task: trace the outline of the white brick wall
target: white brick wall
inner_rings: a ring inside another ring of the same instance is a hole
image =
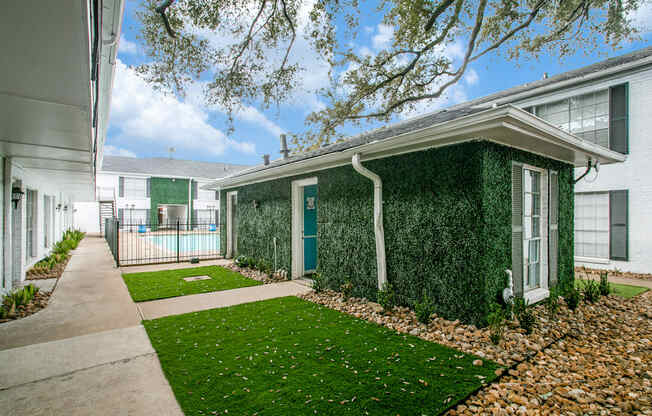
[[[641,273],[652,273],[652,67],[629,74],[616,76],[600,81],[522,101],[516,104],[523,107],[552,101],[627,82],[629,83],[629,155],[624,163],[602,166],[595,182],[584,180],[576,183],[575,192],[593,192],[628,189],[629,193],[629,261],[606,260],[599,263],[576,262],[576,265],[585,265],[589,267],[607,269],[616,269]],[[577,178],[585,169],[577,168],[575,174]],[[596,176],[592,173],[588,175],[589,180]]]

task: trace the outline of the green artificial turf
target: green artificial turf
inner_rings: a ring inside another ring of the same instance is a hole
[[[483,366],[473,366],[474,356],[386,328],[295,297],[287,297],[168,317],[143,322],[160,360],[164,372],[182,409],[186,415],[358,415],[434,415],[439,414],[494,378],[497,365],[485,360]]]
[[[628,285],[612,283],[610,282],[609,284],[613,293],[624,298],[628,299],[641,294],[649,290],[648,288],[637,286]],[[580,290],[585,280],[581,279],[575,279],[575,286]]]
[[[263,284],[261,282],[248,278],[238,273],[219,266],[205,266],[201,267],[159,271],[123,274],[123,278],[134,301],[138,302],[143,301],[181,296],[185,295],[225,290]],[[187,282],[182,278],[193,276],[200,276],[207,275],[212,279]]]

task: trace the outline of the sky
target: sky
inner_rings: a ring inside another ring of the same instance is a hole
[[[273,160],[279,157],[279,134],[305,131],[304,119],[310,112],[321,109],[324,105],[316,95],[308,92],[327,84],[327,68],[309,47],[306,41],[299,37],[295,47],[295,58],[306,70],[302,80],[303,85],[288,104],[265,110],[250,105],[235,114],[234,132],[228,133],[227,117],[219,108],[207,106],[202,100],[199,86],[190,90],[185,98],[162,94],[137,76],[131,67],[148,61],[137,38],[139,23],[134,12],[142,5],[142,0],[126,0],[125,12],[118,54],[108,130],[105,145],[105,154],[135,157],[168,157],[172,146],[175,150],[172,157],[181,159],[253,165],[262,163],[262,154],[270,154]],[[426,113],[541,78],[547,72],[550,76],[652,45],[652,0],[647,1],[633,18],[642,31],[642,40],[622,45],[621,49],[614,51],[610,48],[591,54],[580,52],[560,62],[556,56],[544,55],[537,60],[514,62],[488,56],[472,63],[465,76],[441,99],[428,103],[421,103],[416,111],[398,117],[403,118]],[[361,31],[355,47],[361,54],[372,53],[386,46],[392,39],[392,28],[377,21],[373,13],[363,13],[360,20]],[[454,59],[461,59],[462,48],[454,45],[446,51]],[[363,132],[378,125],[364,125],[351,133]]]

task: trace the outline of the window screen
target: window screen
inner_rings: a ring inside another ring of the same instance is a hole
[[[581,193],[575,194],[574,224],[575,256],[586,257],[605,259],[609,259],[609,193],[606,192],[602,193]]]

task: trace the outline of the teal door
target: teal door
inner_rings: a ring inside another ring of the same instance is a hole
[[[303,187],[303,243],[304,251],[303,255],[304,261],[304,272],[310,272],[316,270],[317,260],[317,185],[311,185]]]

